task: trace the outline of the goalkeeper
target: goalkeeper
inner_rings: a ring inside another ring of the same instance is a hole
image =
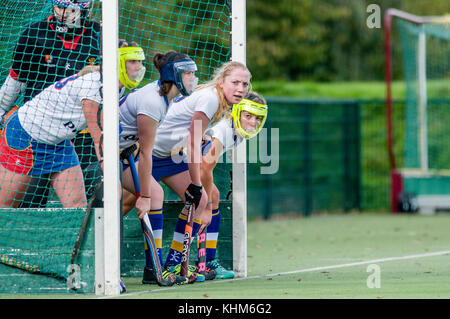
[[[7,77],[0,90],[0,121],[12,109],[16,109],[15,103],[23,92],[24,103],[29,101],[44,89],[55,82],[75,74],[88,64],[93,65],[99,57],[100,51],[99,37],[100,25],[88,18],[93,4],[92,0],[52,0],[53,10],[52,15],[41,21],[31,24],[21,35],[13,53],[13,61]],[[47,201],[50,181],[49,175],[44,174],[32,179],[22,203],[20,207],[45,207]],[[95,149],[90,134],[83,130],[73,141],[83,170],[96,161]],[[96,182],[91,178],[86,178],[86,190],[90,189],[90,184]]]
[[[206,262],[206,271],[215,270],[216,274],[216,279],[223,279],[234,278],[234,272],[226,269],[220,264],[216,258],[217,241],[219,233],[221,214],[219,207],[220,194],[214,183],[213,176],[213,171],[219,159],[223,153],[234,148],[245,139],[249,139],[255,137],[261,130],[266,120],[268,109],[265,99],[260,96],[255,92],[250,92],[240,103],[233,105],[232,111],[220,121],[212,127],[206,130],[204,135],[205,143],[203,147],[203,154],[201,168],[201,180],[205,191],[208,196],[209,201],[202,214],[211,216],[211,222],[207,227]]]

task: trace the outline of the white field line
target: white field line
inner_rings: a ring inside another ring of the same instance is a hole
[[[221,283],[253,279],[259,279],[268,277],[272,277],[286,275],[301,273],[334,269],[351,267],[369,264],[373,264],[385,262],[403,260],[414,259],[438,256],[449,254],[450,256],[450,250],[441,251],[429,253],[402,256],[390,257],[375,259],[357,262],[334,265],[317,267],[296,270],[284,272],[266,274],[262,275],[251,276],[240,278],[229,279],[223,280],[217,280],[207,281],[201,284],[202,286],[217,283]],[[166,291],[175,289],[179,289],[187,285],[181,286],[176,286],[165,288],[150,290],[141,291],[132,293],[126,293],[122,295],[118,296],[102,296],[98,299],[103,299],[135,296],[148,293],[156,293],[162,291]]]

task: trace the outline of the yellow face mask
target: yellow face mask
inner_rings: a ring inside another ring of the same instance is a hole
[[[126,65],[126,61],[133,60],[137,60],[141,61],[145,60],[144,50],[140,47],[124,47],[119,49],[119,80],[126,88],[131,89],[137,87],[142,80],[145,74],[146,69],[143,66],[139,71],[134,77],[133,79],[130,79],[127,73]]]
[[[263,104],[258,103],[247,99],[242,99],[240,103],[233,105],[231,113],[231,117],[233,118],[235,129],[240,136],[247,139],[251,138],[257,135],[263,127],[267,117],[268,110],[268,106]],[[254,132],[248,132],[243,129],[240,120],[242,111],[246,111],[257,116],[263,117],[262,118]]]

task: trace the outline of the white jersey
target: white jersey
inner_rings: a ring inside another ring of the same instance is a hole
[[[19,120],[22,126],[32,138],[42,143],[51,144],[57,144],[65,140],[74,138],[78,132],[87,126],[81,103],[83,99],[89,99],[101,104],[102,100],[100,93],[101,85],[100,72],[94,72],[81,76],[75,75],[61,80],[48,87],[18,109],[18,114]]]
[[[137,123],[137,115],[142,114],[148,116],[154,120],[159,124],[163,121],[169,108],[172,103],[167,100],[167,97],[158,95],[160,86],[159,81],[155,81],[146,85],[145,86],[130,93],[121,99],[119,111],[120,133],[119,143],[120,145],[120,151],[135,143],[139,138]]]
[[[161,125],[158,127],[153,150],[153,155],[164,156],[168,156],[180,152],[186,144],[186,141],[189,134],[189,130],[193,116],[196,111],[201,111],[211,120],[214,116],[218,108],[218,98],[216,89],[213,87],[207,87],[196,91],[187,97],[182,97],[174,100],[172,105],[169,109],[165,118]]]
[[[207,128],[204,134],[204,139],[208,141],[214,138],[221,142],[223,149],[221,155],[227,151],[233,149],[243,141],[243,138],[235,133],[233,126],[233,121],[230,115],[225,116],[211,127]]]

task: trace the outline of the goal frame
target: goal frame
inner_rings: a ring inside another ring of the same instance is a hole
[[[387,144],[390,170],[391,189],[390,200],[391,212],[396,212],[398,200],[400,195],[403,190],[403,175],[411,174],[416,175],[419,173],[424,175],[434,174],[435,176],[439,172],[430,172],[428,162],[427,118],[427,89],[426,66],[426,44],[425,33],[421,32],[418,39],[418,53],[417,66],[418,74],[417,78],[418,86],[418,101],[419,129],[418,140],[420,161],[420,169],[398,169],[394,152],[393,123],[392,114],[393,110],[392,91],[392,46],[391,42],[392,28],[392,22],[394,18],[401,19],[421,26],[427,23],[449,23],[450,16],[419,16],[402,11],[394,8],[389,8],[384,15],[384,43],[386,95]]]
[[[95,268],[96,274],[95,293],[99,295],[113,296],[119,294],[120,288],[120,185],[118,129],[118,99],[117,85],[118,71],[118,25],[119,21],[118,8],[118,0],[102,1],[102,50],[109,53],[103,56],[103,88],[104,92],[103,109],[103,134],[109,138],[104,138],[104,208],[96,211],[96,263]],[[237,277],[247,277],[247,196],[246,173],[246,143],[241,143],[237,150],[233,151],[232,178],[232,207],[233,269]],[[231,6],[231,14],[230,18],[231,28],[231,60],[246,63],[246,0],[230,0]]]

